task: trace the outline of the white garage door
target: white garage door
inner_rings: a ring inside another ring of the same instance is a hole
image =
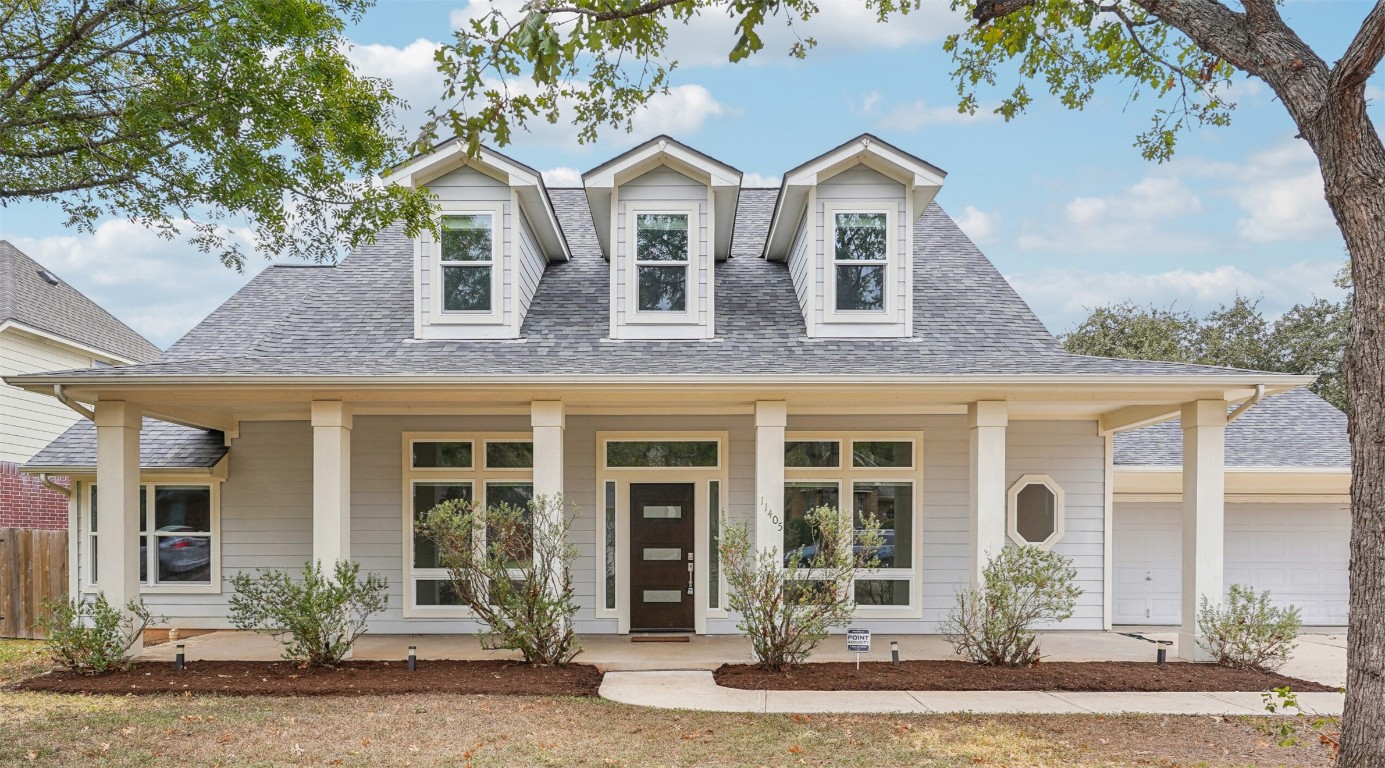
[[[1350,513],[1345,505],[1230,503],[1226,506],[1225,582],[1249,584],[1258,590],[1270,590],[1273,603],[1299,606],[1305,625],[1345,625],[1347,616]],[[1114,509],[1113,554],[1113,622],[1117,624],[1176,624],[1180,622],[1181,552],[1181,506],[1177,504],[1117,503]]]

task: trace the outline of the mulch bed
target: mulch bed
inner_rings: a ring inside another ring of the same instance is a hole
[[[534,667],[511,661],[419,660],[416,673],[409,673],[405,662],[349,661],[335,669],[302,668],[290,662],[192,661],[179,673],[170,662],[141,662],[129,670],[98,676],[88,676],[57,670],[16,683],[13,688],[32,691],[103,694],[202,694],[270,696],[366,695],[430,693],[596,697],[603,676],[593,665],[573,664],[563,667]]]
[[[1027,668],[986,667],[962,661],[904,661],[897,667],[885,662],[862,662],[858,671],[854,662],[809,663],[786,672],[773,672],[742,664],[721,666],[713,673],[719,686],[752,690],[797,690],[1018,691],[1199,692],[1264,691],[1287,685],[1297,692],[1328,692],[1338,690],[1315,682],[1247,670],[1239,670],[1211,664],[1171,663],[1162,668],[1149,662],[1051,662]]]

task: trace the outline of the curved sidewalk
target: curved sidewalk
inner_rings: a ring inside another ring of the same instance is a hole
[[[1210,715],[1231,716],[1266,715],[1260,693],[1247,692],[1139,693],[1040,691],[752,691],[718,686],[709,671],[607,671],[600,689],[601,697],[620,703],[657,708],[733,712],[804,713],[856,713],[1103,714]],[[1306,708],[1323,715],[1340,715],[1344,696],[1339,693],[1299,693],[1298,700]]]

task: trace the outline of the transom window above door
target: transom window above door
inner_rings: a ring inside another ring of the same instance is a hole
[[[492,313],[494,309],[497,257],[495,216],[492,212],[443,215],[441,220],[439,246],[442,306],[443,312]]]
[[[638,312],[686,313],[688,309],[691,255],[691,241],[689,229],[689,213],[638,213],[635,217],[636,236],[635,240],[636,308]]]

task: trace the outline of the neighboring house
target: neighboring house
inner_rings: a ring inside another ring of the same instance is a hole
[[[1346,415],[1308,390],[1297,390],[1264,399],[1226,429],[1225,582],[1253,585],[1257,590],[1270,590],[1274,603],[1299,606],[1305,625],[1346,625],[1348,604],[1351,457]],[[1117,435],[1115,443],[1113,622],[1120,624],[1178,624],[1181,606],[1182,441],[1177,420]]]
[[[9,243],[0,240],[0,376],[56,370],[100,367],[151,362],[160,354],[158,348]],[[67,500],[61,492],[46,486],[41,478],[20,473],[17,468],[76,421],[80,416],[49,394],[40,394],[9,386],[0,386],[0,528],[64,528],[67,523]]]
[[[390,607],[370,625],[378,633],[471,633],[478,627],[450,591],[430,542],[413,534],[416,517],[444,499],[471,498],[491,503],[562,494],[574,517],[579,632],[736,632],[714,543],[725,520],[750,526],[757,546],[782,550],[805,543],[804,511],[825,503],[880,517],[893,548],[885,563],[855,579],[856,623],[882,632],[935,633],[961,586],[976,582],[987,558],[1011,542],[1030,542],[1072,557],[1083,594],[1066,628],[1099,630],[1112,625],[1113,434],[1182,415],[1188,537],[1181,594],[1188,605],[1223,592],[1223,444],[1229,405],[1302,387],[1310,377],[1203,366],[1084,357],[1066,353],[999,273],[933,201],[945,177],[941,170],[872,136],[862,136],[790,170],[779,189],[742,189],[738,170],[662,136],[585,173],[582,189],[546,189],[537,172],[488,148],[472,160],[452,141],[396,170],[391,182],[426,186],[439,198],[441,239],[389,229],[334,267],[268,268],[151,365],[7,377],[14,384],[43,395],[62,384],[73,398],[95,404],[95,426],[81,424],[29,463],[27,469],[76,475],[74,591],[103,590],[117,603],[138,592],[179,627],[226,627],[230,576],[248,568],[300,568],[306,560],[352,559],[390,579]],[[151,425],[147,417],[201,428]]]

